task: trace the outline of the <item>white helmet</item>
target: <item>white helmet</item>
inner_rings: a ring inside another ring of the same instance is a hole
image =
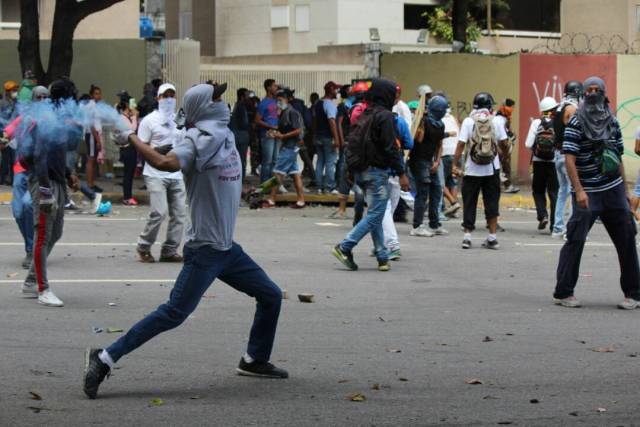
[[[429,85],[425,84],[422,84],[424,85],[420,85],[417,89],[417,92],[418,96],[422,97],[424,95],[433,93],[432,89]]]
[[[539,109],[541,112],[545,112],[553,110],[557,108],[559,104],[553,97],[546,97],[541,100],[539,105]]]

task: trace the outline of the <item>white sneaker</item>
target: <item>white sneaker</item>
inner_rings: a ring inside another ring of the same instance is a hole
[[[435,234],[423,225],[418,226],[420,227],[414,228],[410,231],[410,236],[425,237],[433,237]]]
[[[64,304],[53,292],[47,289],[38,293],[38,303],[46,306],[55,307],[62,307]]]
[[[629,310],[633,310],[640,307],[640,301],[635,300],[631,298],[625,298],[622,303],[621,303],[616,306],[621,309]]]
[[[21,291],[23,299],[24,298],[38,298],[38,293],[37,286],[35,285],[31,286],[24,284],[23,283]]]
[[[324,194],[324,191],[322,189],[318,189],[317,192],[318,195],[320,195]]]
[[[565,235],[565,233],[563,232],[554,232],[556,231],[552,232],[551,237],[555,239],[563,239]]]
[[[571,308],[578,308],[582,306],[579,300],[574,296],[572,296],[562,299],[554,299],[554,304],[557,305],[564,307]]]
[[[288,192],[287,188],[283,185],[280,185],[278,189],[278,193],[280,194],[284,194]]]
[[[449,234],[449,232],[445,229],[441,227],[440,227],[436,229],[432,229],[428,230],[431,231],[434,235],[439,236],[445,236]]]
[[[336,189],[333,190],[329,193],[332,195],[336,195],[336,196],[340,194],[338,190]]]
[[[456,203],[450,206],[446,209],[443,212],[444,215],[448,217],[449,217],[456,213],[461,207],[459,203],[457,201]]]
[[[96,213],[98,210],[100,206],[102,198],[102,193],[97,192],[96,191],[94,200],[93,200],[91,205],[92,213]]]

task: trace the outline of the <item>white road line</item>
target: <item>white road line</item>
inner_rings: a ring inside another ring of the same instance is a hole
[[[525,243],[515,242],[516,246],[535,247],[559,247],[564,246],[564,243]],[[591,242],[587,242],[585,246],[602,247],[612,247],[615,246],[611,243],[603,243]]]
[[[138,243],[108,242],[62,242],[60,243],[56,243],[56,246],[105,246],[109,247],[116,246],[136,246]],[[0,242],[0,246],[24,246],[24,242]]]
[[[171,283],[175,282],[175,278],[171,279],[59,279],[49,280],[49,283]],[[10,284],[23,283],[25,280],[9,279],[0,280],[0,284]]]

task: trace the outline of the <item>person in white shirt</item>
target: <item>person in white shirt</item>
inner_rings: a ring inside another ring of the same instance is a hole
[[[445,133],[447,136],[443,141],[441,161],[439,173],[442,173],[441,182],[443,185],[443,200],[442,204],[443,214],[448,217],[454,215],[461,207],[458,201],[458,193],[456,177],[453,174],[453,161],[458,141],[458,136],[460,131],[460,127],[458,121],[451,113],[451,108],[449,107],[446,114],[442,120],[445,126]],[[449,207],[445,209],[444,198],[450,203]]]
[[[531,123],[524,146],[532,152],[533,176],[532,186],[533,196],[537,212],[538,230],[542,232],[550,225],[550,232],[554,226],[555,210],[558,193],[558,182],[555,164],[555,149],[554,116],[559,104],[553,97],[545,97],[540,101],[539,108],[542,116]],[[549,221],[549,212],[547,208],[547,193],[549,198],[551,216]]]
[[[400,85],[397,85],[396,90],[396,102],[392,110],[393,113],[397,114],[400,118],[404,119],[407,124],[409,129],[413,128],[412,127],[412,120],[413,120],[411,111],[408,106],[405,102],[401,100],[401,89]]]
[[[458,145],[453,160],[453,173],[458,176],[463,175],[458,166],[465,145],[469,144],[462,184],[464,237],[462,245],[462,249],[470,249],[472,245],[471,234],[475,227],[477,204],[480,192],[482,191],[486,219],[489,227],[489,235],[482,246],[488,249],[498,249],[499,245],[496,234],[499,211],[500,187],[500,170],[499,145],[508,138],[503,126],[498,126],[492,113],[494,102],[493,98],[489,93],[481,92],[474,97],[473,104],[473,110],[469,117],[465,118],[461,126]],[[490,137],[490,146],[479,144],[477,137]],[[486,126],[488,134],[478,135]]]
[[[186,207],[185,203],[186,193],[182,172],[169,172],[161,171],[146,163],[143,172],[145,183],[150,196],[150,211],[146,225],[138,240],[137,252],[141,262],[152,263],[156,261],[151,253],[151,246],[155,243],[163,221],[169,217],[166,239],[162,246],[159,262],[182,262],[184,258],[177,252],[183,238],[186,216]],[[138,129],[138,137],[144,144],[149,144],[158,151],[167,152],[173,147],[180,134],[174,121],[176,108],[175,87],[169,83],[165,83],[158,88],[158,108],[143,118]]]

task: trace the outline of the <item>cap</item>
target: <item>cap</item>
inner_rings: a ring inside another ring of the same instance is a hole
[[[293,92],[289,87],[283,86],[277,91],[276,96],[279,97],[283,97],[288,99],[289,98],[293,97]]]
[[[227,83],[217,84],[218,83],[214,84],[213,83],[214,91],[212,97],[212,99],[216,99],[221,97],[227,89],[228,86]]]
[[[120,90],[116,95],[117,96],[121,99],[124,99],[129,100],[131,97],[128,92],[129,91],[124,90]]]
[[[362,93],[366,93],[369,89],[370,85],[363,81],[358,81],[352,86],[351,91],[352,94]]]
[[[16,89],[20,88],[19,87],[18,83],[14,81],[8,81],[4,83],[4,90],[6,91],[10,91]]]
[[[431,87],[429,85],[425,84],[422,85],[421,85],[417,88],[417,92],[418,96],[422,96],[427,94],[431,94],[433,92]]]
[[[332,81],[328,81],[324,86],[324,87],[325,92],[338,89],[342,87],[343,86]]]
[[[161,85],[160,86],[157,93],[158,96],[162,96],[167,90],[172,90],[176,93],[176,89],[174,85],[170,83],[165,83]]]

